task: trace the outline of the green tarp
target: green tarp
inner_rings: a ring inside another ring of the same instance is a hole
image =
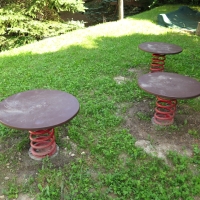
[[[158,24],[162,26],[174,28],[177,28],[186,29],[190,31],[196,31],[197,26],[200,21],[200,12],[197,11],[192,9],[187,6],[181,6],[178,10],[164,14],[160,14],[157,16]]]

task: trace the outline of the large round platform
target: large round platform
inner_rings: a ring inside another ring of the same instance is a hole
[[[196,97],[200,95],[200,83],[196,80],[189,77],[173,73],[163,72],[155,72],[157,73],[152,73],[146,74],[140,77],[139,76],[138,83],[139,87],[140,87],[147,92],[155,95],[171,99],[187,99]]]
[[[36,90],[32,90],[24,92],[19,93],[11,96],[0,102],[0,122],[5,125],[12,128],[24,130],[42,130],[52,128],[60,125],[65,123],[74,117],[78,113],[79,109],[79,103],[77,99],[72,95],[68,93],[61,91],[55,90],[41,89]]]

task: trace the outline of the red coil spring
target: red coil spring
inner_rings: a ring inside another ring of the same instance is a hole
[[[163,125],[169,125],[173,123],[174,119],[175,112],[176,110],[177,100],[175,99],[166,99],[159,97],[157,97],[155,112],[154,117],[154,121],[156,124]]]
[[[47,130],[33,131],[29,131],[30,135],[29,137],[31,141],[30,146],[31,144],[31,154],[37,158],[42,158],[48,155],[48,156],[52,156],[56,151],[56,147],[57,147],[55,142],[54,129],[49,129]]]
[[[150,71],[153,72],[160,72],[164,71],[165,60],[165,58],[166,60],[165,55],[156,54],[152,54],[153,57],[152,60]]]

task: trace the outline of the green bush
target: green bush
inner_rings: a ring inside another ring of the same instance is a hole
[[[79,12],[83,12],[85,11],[84,2],[81,0],[43,0],[39,1],[35,0],[31,0],[31,4],[26,5],[26,10],[27,8],[26,14],[30,16],[35,19],[42,20],[54,20],[59,18],[58,15],[58,13],[62,11]]]
[[[30,43],[36,40],[40,40],[44,38],[49,37],[60,35],[70,31],[82,28],[84,28],[84,23],[80,22],[70,21],[66,22],[62,22],[49,20],[35,20],[31,17],[26,15],[26,10],[22,6],[15,4],[11,4],[13,5],[5,6],[4,8],[0,9],[0,33],[1,37],[0,38],[0,51],[2,51],[21,46],[22,45]]]
[[[40,40],[44,38],[60,35],[76,29],[84,28],[84,24],[80,22],[70,21],[65,23],[61,23],[53,21],[43,22],[35,21],[28,18],[26,18],[20,21],[16,20],[17,16],[13,16],[13,18],[10,18],[6,21],[2,21],[0,15],[0,23],[1,29],[0,31],[2,36],[0,38],[0,51],[2,51],[21,46],[32,42],[36,40]],[[16,22],[20,22],[18,26],[14,26]],[[10,26],[5,26],[5,24],[9,25]]]

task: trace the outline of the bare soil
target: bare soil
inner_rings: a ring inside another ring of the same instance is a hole
[[[178,105],[175,117],[174,124],[170,127],[161,127],[154,124],[149,120],[141,119],[140,120],[136,113],[142,113],[145,115],[149,116],[150,113],[153,117],[154,111],[152,107],[152,100],[148,100],[141,102],[137,103],[128,111],[128,115],[126,119],[125,126],[129,129],[131,134],[139,141],[143,140],[150,141],[156,150],[156,148],[161,149],[162,153],[165,154],[167,150],[173,150],[177,151],[182,154],[185,154],[192,157],[192,150],[194,144],[200,146],[199,134],[200,126],[200,113],[195,111],[186,105]],[[189,134],[190,130],[194,130],[198,131],[198,135],[193,135]]]
[[[17,151],[16,148],[17,144],[19,144],[19,140],[23,139],[25,134],[28,136],[28,131],[22,131],[18,137],[10,137],[0,142],[0,153],[6,153],[5,164],[0,166],[0,200],[5,200],[9,199],[4,195],[3,196],[3,191],[7,185],[12,183],[16,181],[16,183],[22,184],[26,184],[28,179],[31,177],[36,177],[38,170],[42,168],[43,164],[43,160],[34,160],[29,157],[29,153],[30,144],[28,143],[24,146],[22,151]],[[77,157],[80,157],[77,152],[77,147],[75,143],[73,143],[67,135],[67,131],[66,127],[62,126],[60,130],[62,134],[59,136],[66,145],[71,147],[69,149],[65,148],[59,148],[58,154],[54,157],[50,158],[52,163],[55,168],[60,168],[67,164]],[[25,194],[20,194],[16,200],[33,200],[35,197],[30,197]],[[15,153],[14,151],[15,148]]]

